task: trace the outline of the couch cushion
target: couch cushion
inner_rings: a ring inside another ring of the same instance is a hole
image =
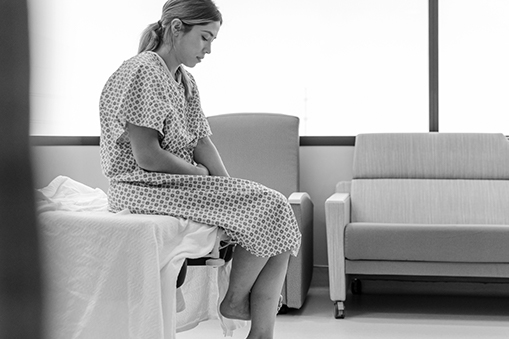
[[[484,263],[509,263],[509,225],[481,225],[477,224],[463,225],[388,224],[371,223],[349,223],[345,231],[345,257],[350,260],[375,260],[408,261],[455,262]]]
[[[415,179],[358,179],[351,182],[351,222],[405,223],[446,224],[498,224],[509,225],[509,180],[437,180]]]
[[[256,181],[276,190],[289,197],[291,193],[299,191],[299,117],[281,114],[261,113],[234,113],[207,117],[213,133],[211,139],[217,148],[228,171],[231,176]]]
[[[448,179],[509,179],[509,143],[503,134],[475,133],[388,133],[384,134],[361,134],[356,137],[355,151],[353,169],[353,178],[405,178]]]

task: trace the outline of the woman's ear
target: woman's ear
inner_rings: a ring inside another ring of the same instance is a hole
[[[170,25],[172,34],[175,35],[177,35],[183,28],[183,24],[181,20],[177,18],[175,19],[173,19]]]

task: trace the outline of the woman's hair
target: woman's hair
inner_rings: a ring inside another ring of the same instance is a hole
[[[165,36],[171,35],[170,23],[175,19],[179,19],[183,24],[183,32],[186,33],[190,31],[194,25],[205,25],[212,22],[220,22],[222,25],[222,16],[218,9],[212,0],[168,0],[163,7],[161,19],[159,21],[149,25],[143,32],[140,40],[138,53],[145,51],[154,51],[164,39]]]
[[[175,19],[179,19],[182,23],[182,30],[185,34],[190,31],[194,25],[205,25],[212,22],[220,22],[222,25],[222,16],[217,7],[212,0],[168,0],[163,7],[161,19],[159,21],[149,25],[143,32],[139,44],[138,53],[146,51],[154,51],[164,40],[172,41],[171,22]],[[190,84],[190,80],[185,72],[181,73],[187,99],[191,96]]]

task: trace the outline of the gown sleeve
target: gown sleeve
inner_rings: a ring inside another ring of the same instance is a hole
[[[158,131],[160,136],[163,134],[163,129],[165,120],[169,114],[174,111],[174,107],[165,93],[162,79],[160,74],[157,69],[144,64],[140,65],[130,73],[126,81],[117,117],[122,128],[118,137],[126,133],[127,122],[138,126],[150,128]]]

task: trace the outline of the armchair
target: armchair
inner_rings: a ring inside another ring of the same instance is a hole
[[[283,304],[290,308],[300,308],[304,302],[311,283],[313,263],[313,204],[308,194],[304,192],[299,192],[299,121],[297,117],[280,114],[260,113],[234,113],[224,115],[212,116],[208,118],[213,134],[211,138],[218,150],[231,176],[255,181],[279,191],[288,198],[297,219],[302,236],[302,242],[299,255],[290,259],[286,280],[282,290]]]

